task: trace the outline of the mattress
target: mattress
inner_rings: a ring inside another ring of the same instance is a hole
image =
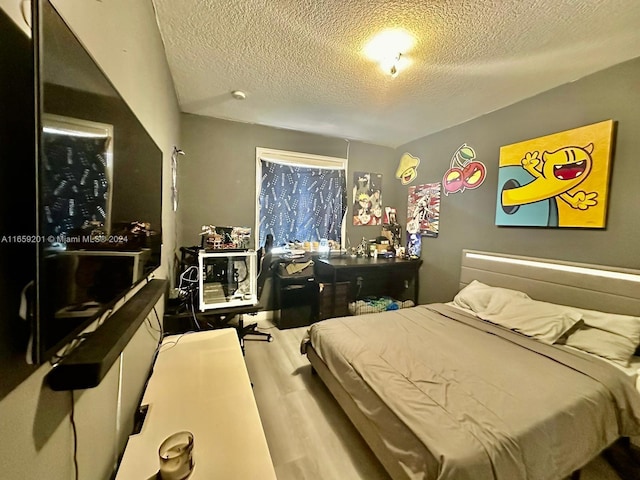
[[[383,438],[384,447],[397,461],[408,478],[472,480],[553,480],[565,477],[580,468],[621,436],[640,434],[640,395],[635,389],[634,379],[621,370],[581,352],[545,344],[480,320],[445,304],[431,304],[393,311],[327,320],[315,324],[308,330],[308,341],[360,410]]]

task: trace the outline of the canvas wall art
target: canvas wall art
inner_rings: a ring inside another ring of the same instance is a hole
[[[383,213],[382,200],[382,174],[366,172],[354,172],[353,181],[353,225],[381,225]]]
[[[614,126],[613,119],[501,147],[500,151],[496,216],[496,226],[511,226],[605,228]]]

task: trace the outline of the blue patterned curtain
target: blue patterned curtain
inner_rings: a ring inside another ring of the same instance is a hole
[[[261,160],[262,176],[259,200],[260,206],[259,245],[264,245],[267,234],[272,233],[274,240],[274,246],[279,246],[291,241],[318,241],[324,238],[341,242],[341,228],[347,205],[346,190],[346,176],[344,170],[302,167],[287,165]]]

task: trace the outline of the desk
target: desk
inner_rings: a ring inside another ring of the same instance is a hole
[[[417,306],[419,294],[419,269],[422,263],[421,259],[379,258],[341,256],[337,257],[321,258],[314,259],[314,271],[318,281],[332,282],[335,286],[338,282],[347,281],[351,283],[351,289],[356,292],[352,297],[357,298],[368,296],[390,296],[398,300],[412,300]],[[333,288],[332,311],[335,312],[335,293],[337,289]]]
[[[236,480],[276,480],[275,473],[248,374],[235,329],[228,328],[217,330],[165,337],[157,358],[142,401],[149,406],[144,424],[140,433],[130,436],[115,480],[153,480],[159,467],[158,458],[158,447],[165,438],[178,431],[187,430],[194,434],[194,452],[195,468],[189,480],[231,479]]]

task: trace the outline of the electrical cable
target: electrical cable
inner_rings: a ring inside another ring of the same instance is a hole
[[[73,452],[74,472],[74,476],[75,480],[79,480],[79,469],[77,455],[77,448],[78,444],[77,433],[77,429],[75,421],[75,406],[74,391],[70,390],[71,405],[70,416],[70,421],[72,429],[73,443]]]
[[[186,290],[185,304],[188,300],[188,306],[190,309],[194,324],[198,330],[202,329],[195,312],[195,294],[197,290],[198,280],[198,269],[195,265],[188,268],[180,275],[179,290],[180,291]],[[183,283],[187,283],[187,288],[183,288]]]
[[[160,334],[160,339],[161,341],[163,337],[164,339],[164,331],[163,326],[158,313],[154,304],[153,310],[157,320],[159,329],[157,330]],[[151,327],[151,323],[149,320],[149,324]]]
[[[89,337],[93,334],[95,330],[94,331],[86,332],[80,334],[69,342],[64,348],[62,353],[59,355],[55,354],[50,357],[49,363],[54,366],[65,358],[81,344],[85,339]]]
[[[170,349],[175,347],[181,339],[185,336],[196,332],[192,331],[188,331],[181,334],[175,340],[161,344],[157,349],[157,353],[163,352]],[[168,347],[166,348],[161,348],[163,347]]]
[[[193,300],[193,294],[191,297],[191,309],[192,315],[194,322],[195,325],[198,330],[202,330],[201,326],[197,318],[197,314],[196,316],[194,305],[195,303]]]
[[[160,329],[156,327],[152,324],[149,316],[148,315],[145,319],[145,325],[148,331],[152,337],[158,341],[161,341],[163,337],[163,333],[161,327]],[[158,338],[156,339],[152,332],[159,334]]]

